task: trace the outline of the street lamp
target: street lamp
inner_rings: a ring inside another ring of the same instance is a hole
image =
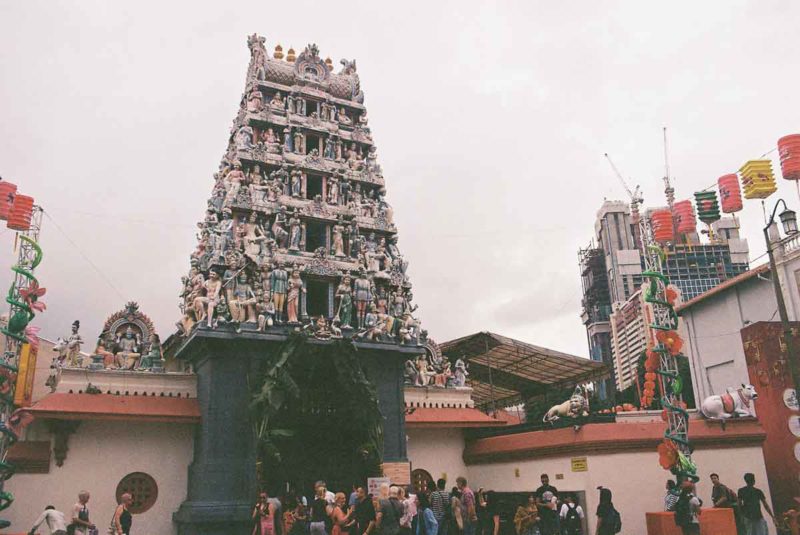
[[[779,215],[785,233],[790,236],[796,234],[798,230],[796,213],[790,210],[783,199],[779,199],[774,208],[767,224],[763,229],[767,250],[772,280],[782,326],[790,369],[796,393],[800,388],[800,371],[797,367],[796,356],[794,349],[794,340],[792,331],[789,321],[785,302],[779,279],[773,251],[769,235],[769,229],[774,223],[777,210],[782,202],[784,209]]]

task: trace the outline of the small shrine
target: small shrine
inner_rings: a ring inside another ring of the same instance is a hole
[[[67,338],[59,338],[54,350],[58,352],[55,368],[86,367],[95,370],[116,370],[164,372],[164,361],[160,339],[150,318],[139,310],[139,305],[131,300],[120,310],[108,317],[98,338],[97,345],[88,360],[82,355],[80,349],[84,342],[79,333],[80,321],[75,321],[72,325],[72,332]]]

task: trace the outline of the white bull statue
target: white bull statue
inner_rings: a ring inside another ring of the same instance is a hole
[[[580,416],[589,416],[589,404],[588,399],[581,388],[577,387],[572,395],[569,399],[558,405],[553,406],[547,411],[543,417],[543,422],[547,423],[554,422],[562,417],[569,417],[576,418]]]
[[[753,402],[759,397],[754,386],[742,384],[740,388],[735,389],[729,387],[725,393],[720,395],[713,395],[706,398],[702,403],[700,407],[700,411],[706,418],[724,420],[733,417],[741,417],[754,416],[753,407]]]

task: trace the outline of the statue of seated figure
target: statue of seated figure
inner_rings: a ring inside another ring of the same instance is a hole
[[[155,367],[161,369],[163,359],[161,346],[159,336],[156,334],[152,334],[150,338],[150,348],[147,354],[142,357],[138,367],[141,370],[148,370],[152,371]]]
[[[115,362],[118,368],[131,370],[135,368],[141,356],[141,344],[139,338],[135,335],[131,326],[129,324],[124,335],[118,335],[116,342],[117,350],[115,354]]]

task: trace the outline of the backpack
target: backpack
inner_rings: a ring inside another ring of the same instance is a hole
[[[675,506],[675,522],[677,526],[682,527],[690,526],[691,522],[690,499],[687,495],[681,495]]]
[[[612,508],[608,516],[609,524],[612,530],[612,533],[616,534],[621,532],[622,528],[622,523],[620,513],[614,508]]]
[[[580,526],[580,517],[577,511],[577,505],[573,504],[573,506],[567,505],[567,511],[565,517],[565,526],[569,528],[575,528]]]

